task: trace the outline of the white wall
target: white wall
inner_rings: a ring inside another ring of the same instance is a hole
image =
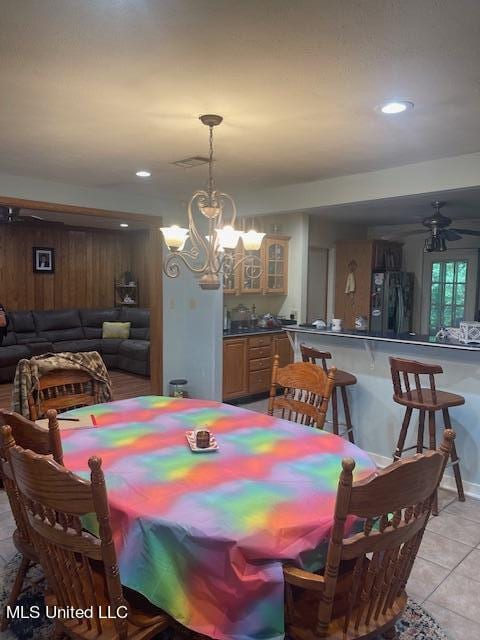
[[[85,187],[35,178],[5,174],[0,173],[0,196],[13,197],[48,202],[73,205],[117,211],[122,211],[152,215],[181,215],[181,202],[168,201],[157,198],[153,198],[134,193],[127,193],[110,189]]]
[[[335,245],[338,240],[359,240],[367,238],[367,226],[360,224],[356,224],[341,222],[336,222],[334,218],[327,218],[321,215],[309,215],[309,235],[308,246],[312,249],[326,249],[328,252],[328,265],[326,273],[319,273],[315,275],[322,290],[326,289],[327,294],[326,315],[325,320],[328,321],[333,317],[334,310],[335,274]]]
[[[309,215],[309,246],[330,249],[334,247],[336,242],[340,240],[361,240],[366,238],[368,229],[366,225],[343,222],[337,222],[332,218],[328,218],[321,215]]]
[[[465,155],[406,165],[388,169],[344,176],[328,179],[255,191],[237,195],[237,202],[241,215],[248,215],[247,211],[256,211],[256,215],[267,214],[276,211],[308,210],[314,208],[416,194],[440,192],[444,190],[477,187],[480,182],[480,152]]]
[[[163,355],[164,393],[168,396],[168,384],[171,379],[185,377],[188,381],[188,389],[192,397],[216,400],[222,400],[222,290],[210,291],[200,289],[194,276],[183,269],[181,274],[176,280],[164,276],[164,336]]]

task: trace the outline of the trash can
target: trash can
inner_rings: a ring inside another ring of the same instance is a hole
[[[183,398],[188,398],[188,390],[187,386],[188,382],[186,379],[174,379],[169,382],[170,397]]]

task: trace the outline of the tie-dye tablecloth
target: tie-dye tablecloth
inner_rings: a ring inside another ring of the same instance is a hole
[[[233,406],[209,401],[147,396],[76,410],[71,415],[94,414],[99,428],[63,432],[62,437],[66,466],[84,477],[88,476],[87,458],[93,454],[101,456],[106,477],[122,583],[140,592],[187,627],[213,638],[224,640],[278,640],[284,637],[282,560],[291,560],[314,570],[322,565],[331,528],[337,483],[343,457],[351,456],[357,461],[356,476],[372,471],[374,465],[366,453],[339,437]],[[210,428],[216,437],[220,450],[215,453],[191,453],[184,431],[204,426]]]

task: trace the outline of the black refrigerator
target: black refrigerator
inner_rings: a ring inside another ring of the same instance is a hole
[[[400,271],[389,271],[385,272],[372,272],[370,320],[370,331],[384,333],[388,332],[398,334],[411,332],[412,328],[413,294],[414,273]]]

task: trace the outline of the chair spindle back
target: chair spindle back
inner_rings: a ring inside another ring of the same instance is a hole
[[[48,431],[41,428],[33,422],[14,412],[1,409],[0,414],[0,426],[9,425],[11,437],[6,440],[0,432],[0,475],[3,479],[6,492],[14,518],[20,543],[32,545],[30,531],[21,506],[10,463],[8,461],[8,449],[16,443],[39,454],[47,455],[51,454],[58,464],[63,464],[63,454],[56,411],[48,410]]]
[[[114,624],[117,638],[124,640],[128,638],[128,624],[126,619],[118,616],[109,620],[101,619],[101,607],[110,606],[113,612],[127,605],[123,595],[113,540],[105,482],[100,458],[91,457],[88,462],[91,472],[91,482],[82,479],[58,464],[49,457],[39,455],[13,444],[8,448],[8,455],[17,488],[45,574],[59,606],[77,609],[93,606],[93,618],[82,621],[94,635],[100,635]],[[82,517],[96,514],[99,534],[98,538],[84,530]],[[4,440],[10,440],[12,430],[7,426],[3,426]]]
[[[330,352],[321,351],[315,348],[302,343],[300,346],[302,358],[303,362],[310,362],[313,364],[317,364],[319,360],[323,369],[327,373],[328,371],[327,360],[331,360],[332,356]]]
[[[411,399],[411,391],[417,391],[419,402],[424,402],[422,390],[426,388],[430,390],[433,402],[437,403],[437,396],[434,375],[444,373],[441,365],[427,364],[414,361],[389,357],[394,393],[394,397],[398,398],[403,397],[407,399]],[[428,386],[422,386],[422,380],[419,376],[428,376]]]
[[[59,412],[95,404],[96,400],[94,379],[86,372],[81,370],[67,369],[65,370],[56,370],[40,376],[38,388],[28,398],[28,402],[31,420],[35,420],[44,417],[49,409],[54,409]]]
[[[277,353],[274,358],[268,411],[269,415],[277,415],[281,418],[309,426],[313,426],[322,429],[324,425],[329,402],[334,386],[336,368],[331,368],[327,373],[314,364],[301,362],[287,365],[283,368],[279,368],[279,357]],[[282,394],[277,396],[277,390],[281,389]]]
[[[349,563],[353,566],[344,595],[342,614],[344,637],[363,636],[375,629],[387,625],[401,613],[398,600],[404,591],[430,515],[433,499],[449,456],[455,435],[453,431],[445,430],[443,443],[438,451],[432,451],[399,461],[363,480],[353,482],[354,459],[348,458],[343,460],[335,508],[334,525],[328,551],[324,577],[324,588],[320,596],[316,633],[320,639],[328,636],[341,564]],[[356,516],[364,519],[363,531],[352,535],[348,533],[346,524],[348,516]]]

